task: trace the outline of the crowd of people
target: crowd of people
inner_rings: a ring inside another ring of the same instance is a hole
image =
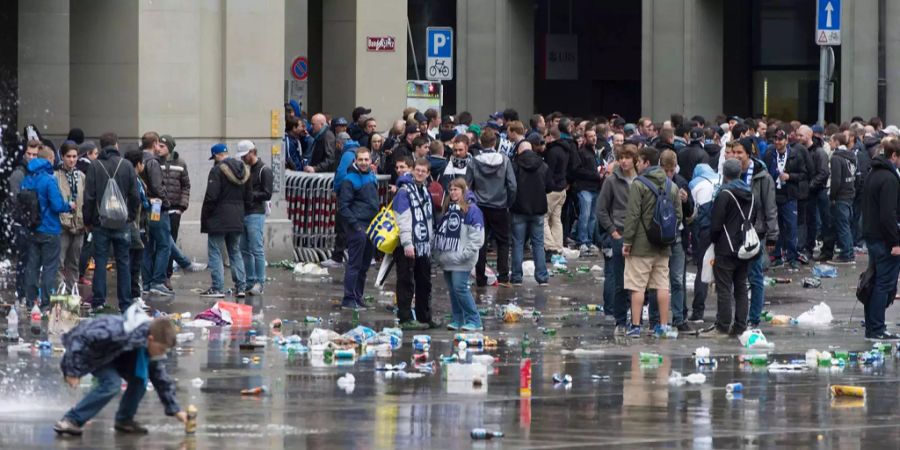
[[[676,113],[662,123],[641,117],[633,124],[618,116],[579,118],[557,113],[530,116],[527,126],[513,109],[495,112],[484,123],[475,123],[470,112],[440,116],[436,110],[419,111],[410,107],[382,134],[369,108],[355,107],[349,120],[320,113],[306,121],[296,104],[287,105],[286,143],[288,168],[315,173],[334,171],[338,210],[335,249],[324,267],[346,266],[344,308],[367,308],[362,299],[367,270],[377,252],[364,232],[379,210],[376,175],[388,175],[395,196],[390,205],[400,230],[400,244],[392,254],[397,270],[398,319],[405,330],[444,326],[431,314],[431,265],[442,268],[453,306],[449,329],[481,330],[467,275],[474,269],[476,288],[487,285],[486,262],[489,248],[496,254],[496,279],[501,288],[522,284],[524,254],[531,249],[537,286],[549,283],[548,264],[558,261],[566,247],[604,258],[603,310],[616,318],[615,335],[641,336],[641,308],[650,303],[649,331],[661,337],[693,332],[706,336],[736,336],[759,325],[765,294],[765,271],[780,267],[792,272],[810,263],[855,264],[856,254],[867,252],[872,288],[865,307],[866,338],[880,340],[899,339],[885,328],[884,310],[894,298],[900,263],[897,193],[900,188],[900,130],[875,118],[821,126],[763,118],[685,116]],[[702,325],[710,281],[714,282],[718,308],[714,323]],[[688,257],[699,268],[691,299],[685,287]],[[705,260],[714,260],[710,275],[699,276]]]
[[[190,205],[191,182],[187,165],[177,154],[175,138],[152,131],[142,134],[139,148],[122,151],[116,133],[102,133],[98,145],[85,138],[80,129],[73,129],[58,149],[30,126],[21,145],[21,162],[10,175],[6,211],[11,216],[16,264],[16,297],[19,304],[47,312],[52,294],[73,292],[77,286],[90,288],[82,304],[95,312],[107,309],[125,310],[145,295],[174,296],[171,280],[175,266],[191,273],[207,269],[207,264],[194,262],[177,247],[181,218]],[[229,254],[234,296],[263,295],[265,280],[265,220],[273,190],[273,171],[262,162],[252,141],[242,140],[233,155],[225,144],[215,144],[210,150],[213,165],[210,169],[201,214],[201,232],[208,235],[208,264],[211,274],[211,287],[199,295],[214,298],[225,296],[223,253]],[[107,304],[107,269],[115,267],[117,304],[111,308]],[[92,280],[85,277],[92,264]]]

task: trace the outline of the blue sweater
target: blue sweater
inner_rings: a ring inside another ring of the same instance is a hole
[[[21,190],[32,190],[37,192],[41,211],[41,224],[36,228],[36,232],[45,234],[58,235],[62,232],[59,214],[71,211],[70,206],[61,194],[56,180],[53,174],[53,167],[47,159],[35,158],[28,165],[28,174],[24,179],[21,185]]]

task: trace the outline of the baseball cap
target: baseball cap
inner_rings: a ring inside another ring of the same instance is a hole
[[[428,120],[426,116],[421,112],[416,112],[414,116],[415,121],[420,123],[423,122],[427,122]]]
[[[214,159],[216,155],[223,153],[228,153],[228,149],[226,145],[223,143],[218,143],[214,145],[213,145],[210,150],[211,154],[209,160],[213,160]]]
[[[252,150],[256,148],[253,142],[249,140],[243,140],[237,143],[237,152],[236,157],[241,158],[246,155]]]
[[[165,134],[160,137],[160,141],[165,144],[168,148],[169,152],[172,152],[176,146],[176,142],[174,138],[170,135]]]
[[[777,139],[786,139],[787,136],[784,130],[777,130],[774,135],[774,138]]]
[[[347,119],[343,117],[339,117],[332,121],[332,126],[336,127],[337,126],[347,126],[349,125]]]
[[[485,125],[486,128],[491,128],[495,130],[499,131],[501,128],[500,124],[492,120],[488,121]]]
[[[490,119],[496,120],[501,119],[505,118],[504,117],[503,111],[497,111],[492,114],[489,115]]]
[[[814,124],[816,125],[811,126],[811,131],[815,134],[823,134],[824,132],[824,127],[820,126],[822,125]]]
[[[636,126],[633,124],[629,123],[624,126],[623,131],[626,133],[634,133],[636,130]]]
[[[689,136],[691,140],[692,141],[703,140],[705,137],[705,133],[703,129],[698,127],[696,127],[691,129]]]
[[[732,116],[728,118],[729,121],[733,120],[737,122],[741,122],[744,120],[740,117],[735,115],[736,116]]]
[[[544,140],[541,136],[536,133],[532,133],[525,139],[533,146],[540,146],[545,144]]]
[[[406,134],[417,133],[419,132],[419,129],[417,125],[409,124],[407,124],[406,129]]]
[[[444,115],[442,118],[442,122],[445,123],[455,123],[455,117],[452,115]]]

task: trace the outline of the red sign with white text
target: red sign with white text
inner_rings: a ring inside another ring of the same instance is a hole
[[[396,40],[394,36],[367,36],[367,51],[372,52],[395,52]]]

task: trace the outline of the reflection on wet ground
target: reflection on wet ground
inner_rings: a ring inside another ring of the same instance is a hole
[[[200,410],[198,432],[187,438],[180,423],[165,417],[154,393],[148,392],[137,418],[151,429],[149,437],[119,436],[112,430],[114,403],[90,423],[81,438],[57,439],[50,426],[91,387],[88,379],[76,390],[64,385],[59,369],[59,352],[0,353],[0,448],[434,448],[571,448],[575,447],[762,448],[887,448],[900,441],[897,400],[900,389],[897,354],[885,358],[884,364],[818,368],[792,373],[769,373],[765,367],[739,363],[739,355],[763,353],[742,349],[737,341],[684,336],[671,340],[614,338],[612,320],[600,313],[575,311],[582,304],[602,304],[599,272],[555,276],[548,289],[530,283],[514,289],[492,288],[476,290],[480,308],[492,309],[512,300],[543,315],[508,325],[490,314],[484,334],[500,341],[497,349],[484,352],[497,357],[483,386],[443,381],[441,368],[416,379],[374,369],[385,364],[408,363],[407,373],[413,373],[412,331],[404,333],[402,346],[388,357],[364,356],[354,362],[332,365],[308,353],[288,354],[272,343],[251,352],[238,347],[248,330],[211,328],[208,335],[195,328],[196,340],[182,344],[169,358],[169,370],[177,379],[180,404],[195,404]],[[801,289],[798,282],[806,273],[789,274],[796,282],[767,290],[773,312],[796,316],[822,300],[830,304],[836,322],[825,328],[765,325],[762,329],[776,347],[768,352],[768,362],[803,360],[806,350],[863,351],[873,347],[864,341],[851,291],[857,271],[849,266],[835,279],[825,279],[820,289]],[[341,333],[352,328],[352,313],[332,307],[340,292],[340,271],[333,271],[334,280],[293,279],[289,272],[273,269],[265,297],[246,299],[260,316],[257,334],[272,335],[267,323],[276,318],[286,319],[283,332],[307,338],[315,325],[302,322],[306,316],[322,317],[322,325]],[[177,298],[149,304],[165,312],[200,312],[214,303],[197,298],[189,289],[206,286],[208,274],[189,274],[176,280]],[[672,370],[687,375],[698,371],[690,354],[699,346],[708,346],[718,366],[699,370],[707,376],[704,384],[669,385]],[[526,331],[533,344],[533,396],[519,397],[521,341]],[[452,353],[453,332],[433,329],[429,361]],[[383,305],[360,314],[361,323],[378,331],[395,323]],[[866,398],[831,398],[831,384],[865,386]],[[442,316],[450,309],[443,281],[436,277],[433,305]],[[504,438],[473,442],[468,433],[476,426],[505,433]],[[260,396],[240,396],[240,390],[265,385],[269,392]],[[340,388],[336,380],[348,372],[356,377],[352,388]],[[658,352],[663,361],[641,362],[640,352]],[[554,383],[553,374],[570,374],[571,385]],[[742,392],[727,395],[726,383],[743,383]],[[710,298],[707,322],[714,320],[715,296]],[[580,355],[567,352],[579,348],[603,351]],[[375,302],[390,303],[391,295],[375,295]],[[24,325],[20,331],[29,342],[36,339]],[[888,310],[889,322],[896,322],[896,312]],[[543,333],[544,328],[556,329],[555,335]]]

